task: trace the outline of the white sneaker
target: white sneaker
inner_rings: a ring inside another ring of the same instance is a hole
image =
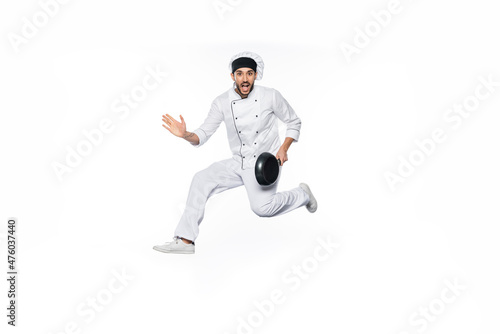
[[[153,249],[162,252],[166,253],[189,254],[194,254],[195,252],[195,247],[193,243],[189,244],[187,244],[178,237],[176,236],[172,242],[166,242],[165,244],[161,245],[157,245],[153,247]]]
[[[310,199],[309,203],[306,206],[307,210],[312,213],[314,213],[317,209],[318,205],[317,201],[311,191],[308,185],[304,183],[300,183],[299,186],[309,195]]]

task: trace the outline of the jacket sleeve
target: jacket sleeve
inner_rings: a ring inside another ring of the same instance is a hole
[[[198,136],[199,140],[199,144],[191,144],[195,147],[199,147],[206,143],[211,136],[213,135],[220,125],[223,120],[223,113],[219,108],[215,100],[212,103],[212,104],[208,114],[205,120],[202,125],[192,132]]]
[[[301,120],[296,114],[294,110],[284,98],[278,90],[274,90],[273,99],[273,109],[274,113],[280,120],[286,124],[287,128],[286,133],[286,137],[290,137],[294,139],[294,142],[298,142],[300,134],[301,124]]]

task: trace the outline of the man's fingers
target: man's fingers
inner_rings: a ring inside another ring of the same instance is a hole
[[[168,120],[169,124],[175,125],[182,124],[180,123],[179,122],[172,118],[168,119],[169,118],[165,119]]]
[[[175,121],[175,119],[173,119],[170,115],[166,116],[164,114],[163,118],[171,121]]]
[[[162,125],[162,126],[171,132],[171,130],[163,124]]]
[[[175,120],[170,116],[163,116],[163,120],[164,119],[172,121]]]
[[[163,118],[162,120],[170,126],[176,125],[178,122],[174,120],[167,118]]]
[[[170,115],[167,114],[167,117],[172,120],[175,120],[175,118]]]

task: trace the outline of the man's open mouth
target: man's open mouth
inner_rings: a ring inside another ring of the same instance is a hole
[[[242,89],[247,90],[248,89],[250,85],[248,84],[243,84],[241,85]]]

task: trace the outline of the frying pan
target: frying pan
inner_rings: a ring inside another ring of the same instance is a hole
[[[280,160],[278,159],[272,154],[268,152],[264,152],[259,155],[256,161],[255,168],[255,175],[258,183],[263,186],[267,186],[271,185],[275,183],[278,177],[279,173]]]

